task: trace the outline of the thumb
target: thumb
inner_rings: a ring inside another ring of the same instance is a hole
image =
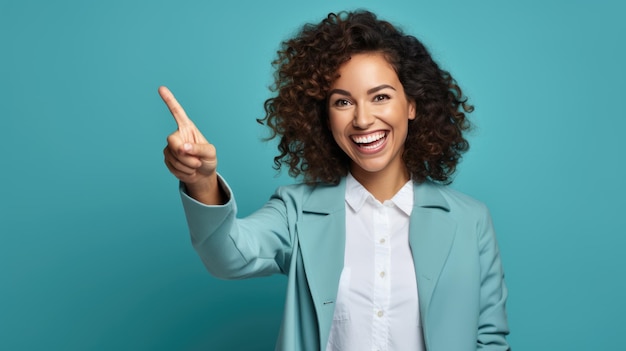
[[[194,144],[190,143],[185,143],[183,147],[189,155],[197,157],[200,162],[197,171],[201,174],[207,175],[211,175],[215,173],[217,168],[217,160],[216,151],[215,147],[211,144],[207,143]]]
[[[203,161],[215,161],[216,157],[216,150],[213,144],[207,143],[183,143],[183,151],[187,154],[198,158]]]

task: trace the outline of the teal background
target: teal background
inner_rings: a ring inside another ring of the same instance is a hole
[[[191,248],[175,180],[162,163],[162,147],[176,125],[156,93],[158,85],[168,85],[209,140],[219,148],[220,169],[236,193],[242,215],[260,206],[279,184],[293,182],[283,173],[276,178],[272,165],[275,145],[259,141],[266,132],[256,123],[271,82],[271,62],[279,43],[305,22],[318,22],[327,12],[365,7],[422,39],[442,66],[452,72],[476,106],[471,150],[465,157],[453,186],[489,204],[494,217],[510,292],[508,308],[514,350],[614,350],[623,348],[623,316],[626,310],[624,202],[626,198],[623,134],[626,129],[624,106],[626,7],[619,1],[228,1],[32,1],[0,0],[0,151],[0,350],[271,350],[280,322],[286,279],[280,276],[239,281],[223,281],[210,277]]]

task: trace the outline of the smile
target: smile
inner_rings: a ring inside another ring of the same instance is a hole
[[[366,135],[355,135],[351,136],[352,141],[359,147],[364,149],[371,150],[376,149],[382,145],[386,141],[387,132],[383,131],[379,131]]]

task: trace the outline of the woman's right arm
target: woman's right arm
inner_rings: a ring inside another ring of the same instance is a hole
[[[289,228],[287,217],[287,209],[281,197],[275,196],[262,208],[244,219],[236,220],[237,211],[233,196],[225,181],[218,179],[216,150],[214,146],[208,142],[188,117],[182,107],[166,87],[159,87],[159,93],[178,125],[178,129],[167,138],[167,144],[164,150],[165,163],[171,173],[181,181],[182,199],[193,245],[209,271],[215,276],[226,279],[234,279],[285,272],[291,252],[291,233],[294,228]]]
[[[239,279],[256,276],[287,273],[292,252],[293,239],[291,234],[295,232],[295,222],[288,219],[296,217],[294,206],[288,206],[286,202],[294,194],[287,194],[279,189],[264,206],[243,218],[237,218],[237,207],[234,196],[224,179],[220,179],[221,186],[229,196],[229,200],[222,206],[207,206],[191,198],[182,191],[181,197],[193,246],[208,270],[213,276],[224,279]]]

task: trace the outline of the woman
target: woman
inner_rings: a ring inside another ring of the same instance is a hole
[[[479,202],[446,187],[462,153],[469,147],[462,133],[470,127],[465,114],[473,110],[449,73],[440,69],[417,39],[404,33],[369,12],[331,14],[317,25],[305,25],[297,36],[284,42],[276,60],[275,96],[265,102],[266,117],[261,119],[280,139],[275,166],[288,165],[290,175],[303,178],[303,183],[279,188],[265,206],[246,218],[237,219],[234,196],[225,181],[218,176],[216,150],[201,134],[166,87],[158,90],[180,127],[169,138],[164,152],[166,166],[181,181],[182,198],[194,246],[212,275],[224,278],[242,278],[280,273],[288,275],[287,298],[277,350],[508,350],[505,304],[507,294],[497,244],[488,210]]]

